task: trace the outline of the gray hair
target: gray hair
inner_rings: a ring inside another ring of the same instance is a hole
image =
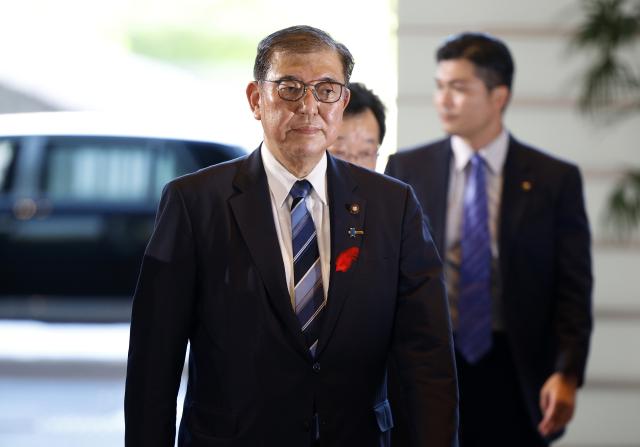
[[[277,31],[262,39],[257,48],[257,52],[254,64],[253,76],[256,81],[264,80],[271,66],[271,60],[274,52],[295,53],[308,53],[325,50],[333,50],[337,52],[341,60],[345,79],[345,83],[348,83],[354,66],[354,62],[353,57],[345,45],[335,41],[329,34],[319,29],[310,26],[302,25],[290,27]]]

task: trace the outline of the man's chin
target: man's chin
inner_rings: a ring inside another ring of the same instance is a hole
[[[298,154],[302,156],[307,155],[311,156],[324,153],[328,146],[325,138],[318,136],[311,138],[298,138],[294,141],[290,141],[288,145],[291,148]]]
[[[319,158],[324,154],[326,150],[326,146],[320,146],[304,147],[297,147],[297,152],[301,158],[302,157],[311,159],[315,158]]]
[[[448,121],[441,120],[441,126],[444,131],[449,134],[453,134],[456,133],[456,127],[452,122]]]

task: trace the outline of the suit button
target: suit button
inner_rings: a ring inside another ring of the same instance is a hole
[[[317,373],[318,372],[320,371],[320,363],[316,362],[317,363],[314,363],[312,367],[313,371]]]

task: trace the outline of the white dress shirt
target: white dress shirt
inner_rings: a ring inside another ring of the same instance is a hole
[[[462,225],[464,188],[469,171],[469,161],[475,152],[463,139],[457,136],[451,136],[451,143],[453,154],[450,170],[447,211],[446,240],[446,255],[445,270],[453,329],[457,329],[459,285],[461,250],[460,242]],[[497,138],[484,147],[479,149],[479,153],[484,161],[489,217],[489,229],[491,238],[492,266],[491,270],[493,330],[503,330],[502,305],[501,300],[498,244],[499,230],[498,226],[503,182],[503,169],[508,149],[509,135],[504,128]]]
[[[273,155],[264,142],[260,148],[263,164],[266,172],[269,188],[274,221],[282,256],[286,278],[293,307],[295,296],[294,289],[292,237],[290,208],[293,200],[289,194],[292,187],[297,180],[308,180],[313,188],[310,194],[305,198],[305,203],[315,225],[316,229],[325,299],[328,293],[330,269],[330,223],[326,184],[327,157],[326,153],[307,176],[299,179],[287,170]]]

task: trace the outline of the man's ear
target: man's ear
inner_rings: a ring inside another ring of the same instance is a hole
[[[260,91],[257,80],[249,83],[246,89],[246,93],[248,101],[254,117],[257,120],[261,120],[260,101]]]
[[[347,88],[345,88],[345,90],[343,94],[343,100],[342,98],[343,104],[343,111],[345,110],[350,100],[351,93],[349,89]]]
[[[508,87],[504,85],[500,85],[493,88],[491,92],[492,99],[494,103],[500,111],[504,111],[509,101],[510,97],[510,91]]]

